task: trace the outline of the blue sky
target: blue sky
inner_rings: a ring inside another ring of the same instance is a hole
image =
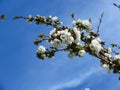
[[[62,20],[65,25],[71,26],[71,20],[70,15],[73,11],[75,13],[77,18],[84,19],[92,18],[93,24],[94,29],[96,29],[100,15],[103,11],[105,14],[100,29],[101,39],[107,42],[107,47],[112,42],[120,44],[119,36],[120,34],[120,12],[117,8],[112,5],[113,2],[120,3],[120,1],[118,0],[62,0],[8,0],[10,1],[4,0],[0,0],[0,14],[5,13],[7,18],[5,22],[0,21],[0,90],[84,90],[85,88],[89,88],[92,90],[119,90],[120,86],[120,82],[117,75],[110,73],[106,73],[104,69],[100,67],[98,58],[93,57],[86,54],[85,57],[70,59],[66,57],[67,53],[57,53],[55,58],[51,60],[52,59],[46,59],[44,62],[38,59],[35,54],[37,47],[33,45],[34,38],[35,40],[39,32],[43,32],[48,33],[52,28],[44,26],[40,26],[33,24],[27,24],[25,20],[19,20],[13,21],[13,17],[16,15],[20,15],[27,16],[30,14],[34,16],[38,14],[40,15],[47,16],[51,15],[54,16],[58,16],[60,20]]]

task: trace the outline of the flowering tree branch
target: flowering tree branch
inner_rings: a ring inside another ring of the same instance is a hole
[[[21,18],[27,20],[28,23],[34,22],[39,25],[45,25],[53,27],[53,30],[51,30],[49,35],[45,35],[44,33],[40,33],[38,36],[38,37],[34,42],[35,45],[38,45],[42,43],[42,42],[46,42],[48,47],[42,46],[43,45],[38,46],[38,48],[36,52],[37,57],[42,60],[43,60],[48,57],[48,58],[52,58],[54,57],[56,52],[61,51],[69,52],[68,53],[68,57],[71,58],[78,56],[79,57],[83,57],[85,53],[87,53],[98,58],[100,61],[102,67],[108,72],[112,71],[114,73],[120,73],[120,53],[113,50],[116,48],[120,49],[120,45],[119,47],[117,44],[112,43],[111,46],[111,47],[106,48],[105,46],[105,42],[100,39],[99,36],[99,31],[102,20],[104,13],[102,14],[101,15],[97,29],[96,33],[92,27],[92,23],[91,19],[87,20],[76,19],[74,13],[72,13],[71,16],[73,20],[72,24],[73,26],[74,27],[70,27],[63,25],[63,24],[56,16],[54,17],[51,16],[47,17],[42,16],[38,15],[34,17],[30,15],[28,17],[20,16],[15,16],[14,19],[19,19]],[[0,17],[1,20],[5,20],[6,18],[4,14],[3,13]]]
[[[35,45],[38,45],[42,43],[40,42],[46,42],[47,47],[46,47],[42,45],[38,46],[38,48],[36,52],[37,57],[42,60],[43,60],[46,58],[52,58],[54,57],[56,52],[61,51],[69,52],[68,53],[68,57],[71,58],[76,57],[74,56],[83,57],[85,53],[87,53],[98,58],[100,61],[102,67],[106,69],[105,70],[109,72],[111,71],[114,73],[120,73],[120,53],[113,50],[115,47],[120,48],[117,44],[111,44],[111,47],[106,48],[105,46],[105,42],[100,39],[99,36],[99,31],[100,25],[102,21],[103,13],[101,16],[99,20],[100,20],[97,30],[98,31],[94,31],[94,30],[92,27],[92,23],[91,19],[87,20],[76,19],[74,16],[74,12],[71,16],[73,20],[72,24],[73,26],[74,27],[70,27],[63,25],[63,24],[56,16],[54,17],[51,16],[47,17],[42,16],[38,15],[34,17],[30,15],[27,17],[19,16],[15,16],[14,19],[17,19],[22,18],[26,20],[30,23],[30,22],[34,22],[39,25],[45,25],[53,27],[53,30],[51,30],[49,35],[45,35],[44,33],[40,33],[38,36],[38,37],[34,42]]]

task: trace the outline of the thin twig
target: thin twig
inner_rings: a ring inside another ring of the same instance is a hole
[[[97,28],[97,32],[98,34],[100,30],[100,26],[102,22],[102,20],[104,13],[102,13],[100,19],[99,18],[99,23]]]

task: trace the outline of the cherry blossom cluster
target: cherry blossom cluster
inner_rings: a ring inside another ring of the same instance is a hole
[[[56,16],[54,17],[50,16],[46,17],[38,15],[34,17],[30,15],[27,17],[19,16],[15,16],[14,19],[22,18],[27,19],[27,22],[34,22],[39,25],[45,25],[50,26],[53,28],[50,32],[49,35],[45,35],[44,33],[40,33],[38,36],[38,37],[34,42],[35,45],[38,45],[38,50],[37,48],[36,54],[39,59],[43,60],[46,58],[54,58],[56,52],[63,51],[68,52],[68,57],[71,58],[79,56],[77,57],[83,57],[85,53],[87,53],[100,59],[100,65],[108,72],[113,71],[113,73],[120,73],[120,53],[113,50],[115,46],[116,47],[119,47],[115,44],[111,44],[111,47],[106,48],[105,46],[105,42],[100,39],[99,37],[99,33],[98,31],[94,31],[92,27],[92,23],[91,19],[87,20],[75,19],[73,14],[72,16],[73,21],[72,23],[72,27],[65,26]],[[42,42],[46,42],[46,44],[42,44]]]

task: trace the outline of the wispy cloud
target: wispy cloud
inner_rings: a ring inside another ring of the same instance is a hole
[[[99,68],[95,69],[97,68],[93,68],[87,72],[86,70],[86,73],[82,74],[84,73],[80,74],[79,75],[79,76],[72,79],[66,82],[63,82],[59,84],[55,85],[48,90],[61,90],[65,88],[69,88],[78,86],[82,84],[84,82],[92,75],[96,73],[98,73],[98,71],[102,70]]]

